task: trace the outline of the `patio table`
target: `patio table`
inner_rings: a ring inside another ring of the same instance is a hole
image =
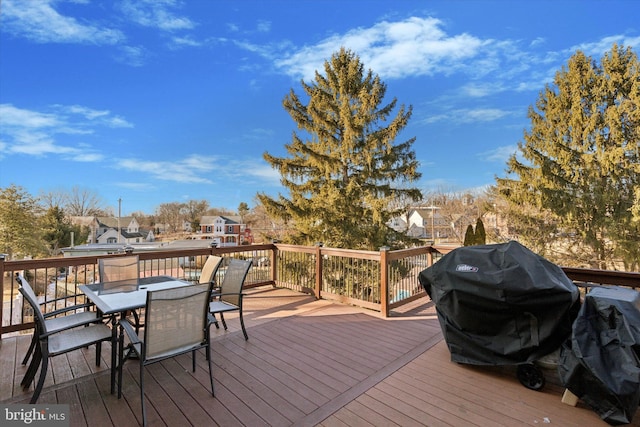
[[[135,284],[130,281],[97,283],[77,286],[102,314],[111,318],[112,338],[111,373],[111,393],[115,393],[115,379],[117,368],[116,358],[117,352],[117,316],[123,317],[129,311],[144,308],[146,304],[147,292],[158,290],[192,285],[192,283],[168,276],[152,276],[154,277],[139,278]]]

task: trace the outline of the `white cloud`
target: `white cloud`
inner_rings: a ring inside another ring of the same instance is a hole
[[[147,51],[144,47],[138,46],[121,46],[119,49],[119,54],[115,54],[115,59],[119,62],[135,67],[139,67],[144,65],[148,55]]]
[[[0,104],[0,115],[3,119],[0,123],[3,127],[7,126],[10,128],[20,127],[18,128],[32,128],[32,129],[57,126],[61,124],[58,118],[54,114],[44,113],[17,108],[10,104]]]
[[[322,70],[324,62],[342,46],[356,53],[367,68],[371,68],[377,74],[384,78],[400,78],[409,76],[428,75],[439,73],[449,74],[461,68],[468,68],[464,61],[470,61],[486,51],[485,46],[492,43],[465,33],[452,36],[447,35],[442,29],[442,21],[434,18],[413,17],[397,22],[384,21],[367,28],[358,28],[341,35],[334,35],[312,46],[307,46],[276,61],[276,66],[292,76],[312,79],[316,70]]]
[[[148,161],[133,159],[125,159],[118,162],[115,167],[134,171],[147,173],[157,179],[174,182],[211,184],[213,182],[208,178],[216,168],[215,157],[210,157],[193,155],[186,158],[169,161]]]
[[[58,105],[57,107],[63,112],[80,115],[90,121],[106,126],[116,128],[131,128],[134,126],[121,117],[117,116],[113,116],[109,110],[97,110],[82,106],[76,105],[66,106]]]
[[[115,185],[122,188],[125,188],[138,191],[148,191],[153,189],[154,187],[152,184],[136,182],[116,182]]]
[[[125,16],[129,19],[143,26],[157,28],[166,31],[170,31],[190,29],[194,28],[196,24],[188,18],[175,15],[169,9],[177,7],[181,4],[174,0],[126,0],[121,3],[121,8]]]
[[[188,46],[189,47],[197,47],[202,45],[203,43],[199,41],[195,40],[191,37],[187,36],[183,37],[173,37],[171,43],[171,47],[176,48]]]
[[[479,156],[482,160],[490,162],[498,162],[506,164],[506,163],[511,156],[516,153],[518,149],[516,145],[508,145],[506,146],[501,146],[489,151],[484,152],[479,154]]]
[[[64,138],[65,144],[59,141],[58,135],[92,135],[97,127],[133,127],[124,119],[113,115],[107,110],[97,110],[77,105],[66,106],[62,105],[51,106],[47,112],[22,109],[10,104],[0,104],[0,138],[4,143],[3,151],[7,154],[13,154],[17,153],[36,156],[57,155],[69,160],[85,162],[93,162],[102,160],[104,156],[85,143],[74,145]]]
[[[104,160],[105,156],[99,153],[95,153],[77,150],[74,150],[70,156],[66,157],[66,160],[71,160],[79,162],[95,163]]]
[[[227,171],[230,176],[236,176],[243,179],[255,178],[259,183],[270,185],[280,185],[281,176],[278,171],[273,168],[262,159],[246,159],[244,160],[237,160],[233,161]]]
[[[463,123],[474,123],[495,121],[513,114],[511,112],[495,108],[477,108],[475,109],[453,109],[443,113],[429,116],[422,120],[423,123],[427,123],[429,124],[438,122]]]
[[[639,48],[640,46],[640,37],[633,37],[621,35],[614,35],[612,36],[608,36],[594,42],[584,43],[571,47],[567,53],[571,55],[576,51],[580,50],[587,55],[592,56],[596,59],[599,60],[604,53],[610,51],[614,43],[616,43],[620,46]]]
[[[266,33],[270,32],[271,28],[271,23],[270,21],[260,20],[257,25],[257,31],[261,33]]]
[[[465,96],[477,98],[497,94],[506,90],[502,82],[485,82],[479,83],[475,82],[464,85],[461,90]]]
[[[17,36],[21,36],[39,43],[80,43],[100,45],[104,44],[111,45],[119,43],[125,39],[124,33],[116,29],[105,28],[87,23],[82,23],[72,17],[62,15],[53,8],[56,0],[2,0],[2,12],[0,16],[2,22],[3,30]]]
[[[530,42],[530,46],[532,47],[536,47],[540,45],[542,45],[546,43],[546,39],[542,37],[538,37],[536,38]]]
[[[146,174],[155,179],[166,181],[181,183],[213,184],[215,180],[242,180],[244,185],[251,181],[265,185],[280,185],[280,174],[259,158],[240,159],[193,154],[185,158],[168,161],[153,161],[137,159],[121,159],[114,163],[115,168]]]

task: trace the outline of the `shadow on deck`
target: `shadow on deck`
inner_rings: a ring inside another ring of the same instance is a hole
[[[561,403],[562,388],[553,381],[554,373],[546,371],[552,379],[542,392],[531,391],[521,385],[510,368],[469,367],[451,362],[433,307],[426,297],[394,312],[392,318],[384,319],[372,312],[280,289],[263,288],[251,291],[245,302],[245,319],[250,341],[244,341],[236,316],[228,316],[229,331],[212,329],[214,340],[212,345],[216,396],[210,396],[204,353],[200,351],[196,373],[191,373],[191,356],[184,356],[146,367],[145,385],[149,425],[240,426],[405,426],[516,425],[607,426],[593,411],[580,403],[575,408]],[[109,393],[109,347],[103,349],[102,367],[93,366],[94,348],[52,358],[52,369],[38,404],[69,404],[71,426],[136,426],[141,422],[137,364],[131,360],[126,365],[122,400]],[[18,386],[26,368],[19,364],[29,342],[29,335],[0,340],[0,404],[27,403],[33,390],[24,391]]]

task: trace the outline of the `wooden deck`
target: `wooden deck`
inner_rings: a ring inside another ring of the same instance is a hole
[[[215,397],[210,395],[204,353],[199,354],[198,369],[192,374],[190,356],[185,356],[153,365],[146,369],[145,384],[149,425],[184,426],[449,426],[515,426],[519,425],[608,426],[594,412],[580,402],[576,408],[561,403],[562,388],[553,381],[554,371],[547,371],[549,385],[541,392],[528,390],[517,381],[513,369],[463,366],[451,362],[432,306],[426,297],[384,319],[371,312],[278,289],[264,288],[251,291],[246,301],[245,319],[250,339],[245,343],[236,317],[230,316],[229,331],[211,329],[215,336],[213,344]],[[70,403],[71,426],[135,426],[141,423],[137,363],[127,362],[124,381],[124,397],[119,400],[109,393],[109,348],[104,348],[102,367],[94,367],[94,347],[52,359],[52,369],[38,404]],[[26,368],[19,364],[29,342],[29,335],[0,340],[0,403],[28,403],[32,390],[25,392],[18,386]]]

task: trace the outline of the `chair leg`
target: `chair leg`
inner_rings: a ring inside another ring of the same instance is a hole
[[[100,366],[101,358],[101,348],[102,344],[101,342],[97,342],[96,345],[96,366]]]
[[[214,319],[214,320],[213,324],[214,323],[217,329],[219,329],[219,323],[214,313],[211,313],[212,318]]]
[[[24,389],[28,389],[36,375],[37,371],[42,359],[41,355],[41,351],[38,345],[36,348],[29,366],[25,374],[21,383]]]
[[[192,352],[192,372],[195,372],[196,368],[196,352],[194,349]]]
[[[38,366],[41,360],[38,355],[34,355],[33,359],[32,359],[28,368],[21,382],[21,386],[25,389],[29,388],[37,371]]]
[[[246,331],[243,318],[243,314],[242,309],[240,309],[239,314],[240,322],[243,333],[246,341],[248,340],[248,335]]]
[[[147,423],[146,422],[146,410],[144,398],[144,365],[142,361],[142,356],[140,359],[140,395],[142,410],[143,422],[143,426],[146,427]]]
[[[132,310],[131,312],[134,318],[135,330],[138,335],[141,326],[140,319],[139,315],[136,310]]]
[[[221,321],[225,330],[227,330],[228,329],[225,321],[224,316],[222,312],[220,312]]]
[[[42,364],[39,378],[33,395],[30,401],[30,404],[35,404],[38,399],[44,384],[48,367],[48,361],[49,357],[48,352],[48,348],[42,348],[41,350]],[[40,346],[44,347],[44,345]]]
[[[215,396],[214,384],[213,377],[213,369],[211,357],[209,357],[208,360],[208,365],[210,380],[211,388],[211,392],[212,396]],[[210,354],[210,342],[208,338],[207,343],[208,343],[207,348],[207,353]]]
[[[117,368],[118,378],[117,382],[118,384],[118,399],[120,399],[122,394],[122,383],[123,375],[124,353],[124,337],[122,331],[120,333],[118,345],[118,364]]]
[[[26,365],[35,347],[38,340],[37,333],[38,332],[34,331],[33,337],[27,352],[22,361],[22,365]]]

